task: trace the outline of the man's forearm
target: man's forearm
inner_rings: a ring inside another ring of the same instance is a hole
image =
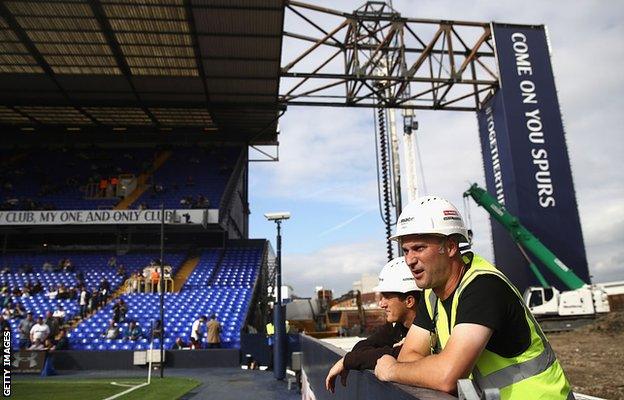
[[[419,386],[447,392],[454,392],[456,389],[456,381],[449,377],[450,368],[441,360],[439,355],[432,355],[427,357],[421,357],[418,361],[404,362],[398,362],[391,366],[388,372],[389,380],[395,382],[413,386]]]

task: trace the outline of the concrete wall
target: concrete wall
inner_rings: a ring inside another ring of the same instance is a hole
[[[325,378],[330,368],[345,354],[343,350],[314,338],[301,334],[301,346],[303,354],[303,371],[316,400],[349,400],[378,399],[411,400],[417,399],[428,400],[450,400],[456,398],[445,393],[426,389],[378,381],[372,371],[350,371],[347,381],[347,387],[342,387],[339,377],[336,382],[336,393],[332,394],[325,389]],[[305,392],[305,388],[301,389]]]
[[[146,366],[133,366],[133,351],[60,351],[52,353],[55,370],[111,370],[115,369],[136,370],[143,370]],[[199,368],[222,367],[238,367],[240,363],[239,349],[207,349],[205,350],[167,350],[165,356],[165,367],[178,368]]]

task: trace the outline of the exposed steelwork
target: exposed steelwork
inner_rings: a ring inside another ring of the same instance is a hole
[[[489,23],[404,18],[383,1],[370,1],[352,13],[346,13],[295,1],[287,0],[280,88],[280,101],[289,105],[365,107],[416,109],[437,109],[471,111],[477,110],[489,93],[499,88],[495,55]]]
[[[281,0],[230,0],[223,2],[188,0],[141,1],[129,0],[5,0],[0,2],[0,128],[17,140],[22,132],[107,134],[113,132],[171,134],[202,140],[210,139],[258,144],[275,144],[277,139],[277,120],[284,108],[278,101],[279,74],[284,5]]]

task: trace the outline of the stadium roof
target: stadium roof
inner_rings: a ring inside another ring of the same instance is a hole
[[[211,135],[222,140],[241,140],[256,143],[270,143],[276,141],[279,79],[284,9],[282,0],[5,0],[0,3],[0,129],[3,134],[25,132],[89,132],[109,134],[113,132],[164,132],[199,135]]]

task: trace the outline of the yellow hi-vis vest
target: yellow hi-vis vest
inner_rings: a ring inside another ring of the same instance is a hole
[[[274,329],[274,325],[270,322],[266,324],[266,331],[267,335],[274,335],[275,330]]]
[[[508,358],[499,355],[486,349],[480,355],[470,377],[478,384],[481,389],[496,388],[500,389],[500,400],[533,399],[574,399],[570,386],[558,361],[555,354],[540,327],[524,303],[521,295],[504,274],[478,255],[474,255],[471,265],[462,278],[457,288],[452,302],[450,319],[440,301],[431,289],[426,289],[424,293],[428,313],[436,328],[438,350],[444,348],[450,337],[449,326],[454,327],[459,300],[464,289],[479,275],[488,274],[496,275],[511,287],[523,306],[527,323],[530,329],[530,335],[531,341],[529,347],[520,355]]]

